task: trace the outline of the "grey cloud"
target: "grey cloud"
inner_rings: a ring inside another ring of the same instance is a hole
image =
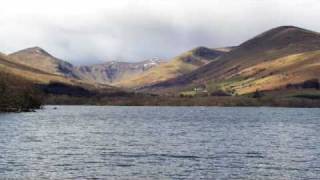
[[[120,9],[107,10],[102,8],[96,13],[93,8],[91,13],[73,15],[67,14],[36,14],[28,13],[21,17],[12,16],[10,19],[0,18],[0,22],[3,26],[0,30],[0,51],[10,52],[31,46],[40,46],[57,56],[77,64],[85,64],[98,63],[110,60],[137,61],[155,57],[168,59],[197,46],[203,46],[215,47],[236,45],[261,32],[280,25],[295,25],[320,31],[320,26],[317,21],[320,17],[318,11],[320,7],[320,2],[315,0],[239,0],[235,1],[227,0],[172,0],[168,1],[150,0],[140,0],[124,4]],[[123,2],[127,0],[118,0],[113,3]],[[102,3],[101,7],[107,5]]]

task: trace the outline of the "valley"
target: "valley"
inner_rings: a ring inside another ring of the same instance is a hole
[[[40,47],[34,47],[21,50],[11,54],[0,54],[0,61],[1,79],[10,79],[6,81],[9,87],[17,87],[24,82],[31,85],[45,97],[45,104],[89,104],[112,105],[223,105],[253,105],[257,106],[264,105],[276,106],[278,104],[285,106],[316,106],[320,104],[316,98],[309,97],[319,97],[320,57],[320,33],[292,26],[282,26],[267,31],[237,46],[220,48],[198,47],[174,57],[170,60],[162,60],[157,58],[136,62],[127,62],[111,61],[100,64],[77,66],[55,57]],[[263,97],[256,98],[257,93],[263,94]],[[275,102],[273,98],[277,98],[277,102]],[[283,103],[278,101],[284,99]]]

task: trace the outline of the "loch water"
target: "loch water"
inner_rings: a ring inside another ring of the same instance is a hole
[[[287,108],[223,107],[109,107],[87,106],[46,106],[44,109],[29,113],[14,113],[0,114],[0,179],[138,179],[261,179],[320,179],[320,109]]]

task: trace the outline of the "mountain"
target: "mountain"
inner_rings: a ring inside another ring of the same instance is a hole
[[[0,56],[0,71],[3,72],[25,79],[29,80],[36,83],[43,83],[45,84],[50,82],[51,81],[56,81],[68,83],[71,83],[71,80],[59,75],[49,73],[44,70],[41,70],[37,68],[35,68],[30,65],[29,66],[22,63],[17,62],[17,59],[14,59],[9,56],[2,54]]]
[[[196,87],[205,86],[210,92],[219,89],[235,94],[244,94],[253,92],[257,90],[272,90],[288,86],[286,85],[303,83],[311,79],[320,79],[319,66],[320,60],[319,56],[320,44],[320,34],[312,31],[292,26],[282,26],[265,32],[243,43],[231,51],[202,67],[184,75],[144,88],[143,90],[159,92],[178,92],[191,90]]]
[[[98,88],[114,88],[108,85],[118,86],[122,88],[131,88],[149,92],[164,93],[179,93],[187,91],[192,91],[196,88],[203,87],[209,92],[223,91],[229,94],[239,95],[251,93],[258,91],[264,91],[303,87],[317,86],[320,75],[319,71],[320,57],[320,33],[292,26],[281,26],[265,32],[235,47],[218,48],[214,49],[205,47],[199,47],[182,54],[167,62],[155,59],[135,63],[119,62],[114,61],[96,65],[84,66],[76,66],[55,57],[39,47],[28,48],[9,55],[0,54],[0,66],[1,70],[11,73],[18,77],[24,78],[36,83],[45,84],[52,82],[62,82],[67,84]]]
[[[113,61],[95,65],[81,66],[74,66],[67,62],[53,56],[43,49],[39,47],[32,47],[13,53],[9,55],[10,61],[19,64],[48,73],[52,75],[57,75],[82,81],[95,84],[105,84],[118,86],[128,88],[132,88],[139,87],[166,80],[192,71],[206,64],[217,57],[231,50],[232,48],[211,49],[204,47],[198,47],[175,58],[170,62],[166,62],[162,60],[154,59],[147,60],[140,62],[135,62],[131,63],[127,62],[119,62]]]
[[[40,70],[45,71],[52,74],[65,76],[68,77],[76,77],[73,72],[73,65],[65,61],[59,59],[53,56],[41,48],[39,47],[31,47],[33,48],[29,48],[10,54],[9,56],[13,62],[15,62],[21,64]]]
[[[76,78],[62,74],[58,73],[58,71],[53,71],[54,69],[49,70],[50,66],[46,69],[41,70],[39,65],[35,65],[35,69],[32,64],[20,63],[21,62],[29,62],[28,59],[24,60],[23,57],[20,57],[20,61],[10,55],[0,54],[0,78],[6,78],[2,76],[7,75],[16,79],[21,79],[18,81],[27,81],[37,86],[44,87],[49,86],[53,89],[56,90],[62,87],[66,90],[62,93],[68,94],[74,87],[79,87],[91,91],[108,93],[111,92],[123,92],[123,90],[112,86],[100,84],[93,82],[89,82],[84,80],[80,80]],[[51,86],[51,84],[57,85],[60,87]],[[57,73],[51,73],[52,71]]]
[[[103,85],[86,81],[76,79],[72,77],[67,77],[63,75],[53,74],[32,67],[18,63],[9,56],[0,53],[0,112],[14,112],[27,111],[39,108],[43,104],[51,103],[52,104],[84,104],[89,103],[94,104],[98,104],[100,100],[103,102],[113,103],[119,99],[123,99],[135,102],[136,94],[122,89],[107,85]],[[128,100],[129,97],[133,99]],[[122,103],[128,103],[126,101]]]
[[[12,62],[18,63],[36,69],[48,72],[48,73],[86,81],[91,83],[112,84],[117,82],[128,77],[144,72],[164,62],[157,59],[153,59],[135,63],[123,62],[119,62],[113,61],[102,64],[93,65],[87,66],[74,66],[67,62],[53,56],[40,47],[32,47],[10,54],[9,56]]]
[[[183,54],[178,56],[166,63],[164,63],[152,69],[141,74],[136,75],[119,82],[115,84],[121,87],[132,88],[137,88],[142,87],[164,81],[191,72],[200,67],[205,65],[211,61],[224,54],[229,50],[227,49],[219,50],[215,49],[211,49],[204,47],[198,47]]]
[[[113,61],[102,64],[86,66],[82,66],[76,67],[74,68],[74,72],[77,76],[80,79],[88,81],[93,82],[104,84],[113,84],[118,82],[124,79],[126,79],[134,75],[140,74],[153,68],[163,63],[164,63],[164,61],[156,59],[151,59],[146,61],[130,63],[128,62],[119,62]]]

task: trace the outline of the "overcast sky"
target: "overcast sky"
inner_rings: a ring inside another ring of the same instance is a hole
[[[198,46],[218,47],[236,45],[261,32],[280,25],[292,25],[299,26],[320,32],[320,0],[314,0],[27,0],[1,0],[0,13],[0,51],[7,53],[34,46],[39,46],[56,56],[76,64],[89,64],[104,61],[118,60],[127,61],[137,61],[155,57],[167,59]]]

